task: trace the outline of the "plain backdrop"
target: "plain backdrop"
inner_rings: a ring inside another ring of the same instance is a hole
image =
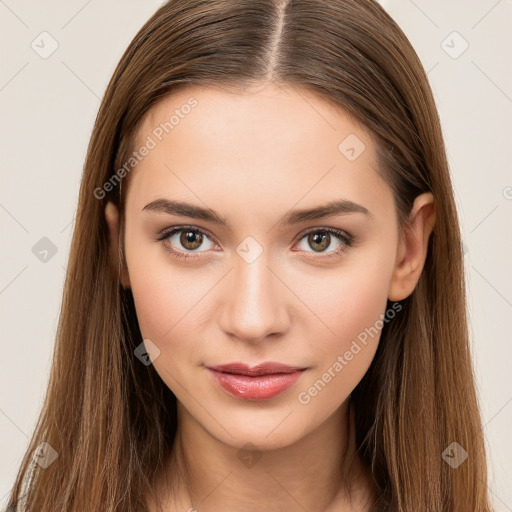
[[[1,342],[0,371],[0,504],[4,504],[37,419],[47,384],[81,176],[88,141],[101,98],[117,62],[134,35],[161,3],[154,0],[70,0],[66,1],[0,0],[0,42],[2,53],[0,76],[0,224],[1,228],[0,301]],[[467,275],[472,350],[489,457],[491,494],[497,511],[512,511],[512,376],[512,263],[512,68],[512,0],[429,0],[389,0],[381,2],[406,33],[428,72],[441,118],[463,232]],[[39,248],[50,251],[42,262]]]

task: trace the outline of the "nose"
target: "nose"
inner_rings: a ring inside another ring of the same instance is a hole
[[[220,316],[220,326],[227,334],[240,340],[252,343],[257,343],[267,339],[270,335],[278,336],[287,332],[290,325],[290,317],[287,299],[290,295],[282,281],[275,276],[276,271],[269,268],[267,259],[264,252],[255,262],[248,263],[241,258],[237,261],[224,288],[226,296],[222,302],[224,306]]]

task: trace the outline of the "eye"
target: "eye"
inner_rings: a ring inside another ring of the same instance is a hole
[[[186,258],[190,256],[190,253],[197,252],[206,252],[216,246],[205,231],[197,227],[182,226],[165,230],[156,240],[162,242],[165,248],[175,256],[179,258]],[[198,249],[205,244],[205,240],[211,243],[206,245],[205,251]]]
[[[207,252],[216,246],[206,231],[200,228],[192,226],[178,226],[163,231],[155,240],[162,243],[165,249],[175,257],[185,259],[191,257],[195,257],[193,253],[198,253]],[[332,228],[315,228],[302,235],[298,245],[300,251],[318,253],[320,258],[328,258],[337,256],[352,246],[354,241],[354,237],[346,232]],[[299,245],[303,241],[314,250],[310,251]],[[205,244],[205,241],[209,241],[203,249],[198,249]],[[331,247],[331,250],[325,250]]]
[[[334,256],[348,249],[353,244],[353,237],[349,234],[333,228],[316,228],[303,235],[298,245],[299,249],[308,252],[320,253],[324,257]],[[301,247],[299,246],[303,240],[307,246],[313,248],[313,251],[308,251],[307,248]],[[330,248],[332,250],[325,250]]]

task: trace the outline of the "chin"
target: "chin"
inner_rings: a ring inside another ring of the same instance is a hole
[[[202,426],[221,442],[234,448],[240,449],[247,445],[253,445],[253,448],[262,451],[279,449],[291,445],[307,435],[310,426],[306,418],[301,419],[297,413],[288,407],[284,407],[280,410],[270,411],[262,409],[251,414],[247,414],[247,411],[230,414],[225,411],[221,425],[209,420],[207,425]]]

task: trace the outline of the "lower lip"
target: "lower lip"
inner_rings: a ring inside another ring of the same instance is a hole
[[[252,376],[229,374],[208,368],[214,378],[220,385],[224,389],[233,396],[246,400],[259,401],[267,400],[273,398],[292,386],[300,377],[304,370],[289,373],[273,374],[251,377]]]

